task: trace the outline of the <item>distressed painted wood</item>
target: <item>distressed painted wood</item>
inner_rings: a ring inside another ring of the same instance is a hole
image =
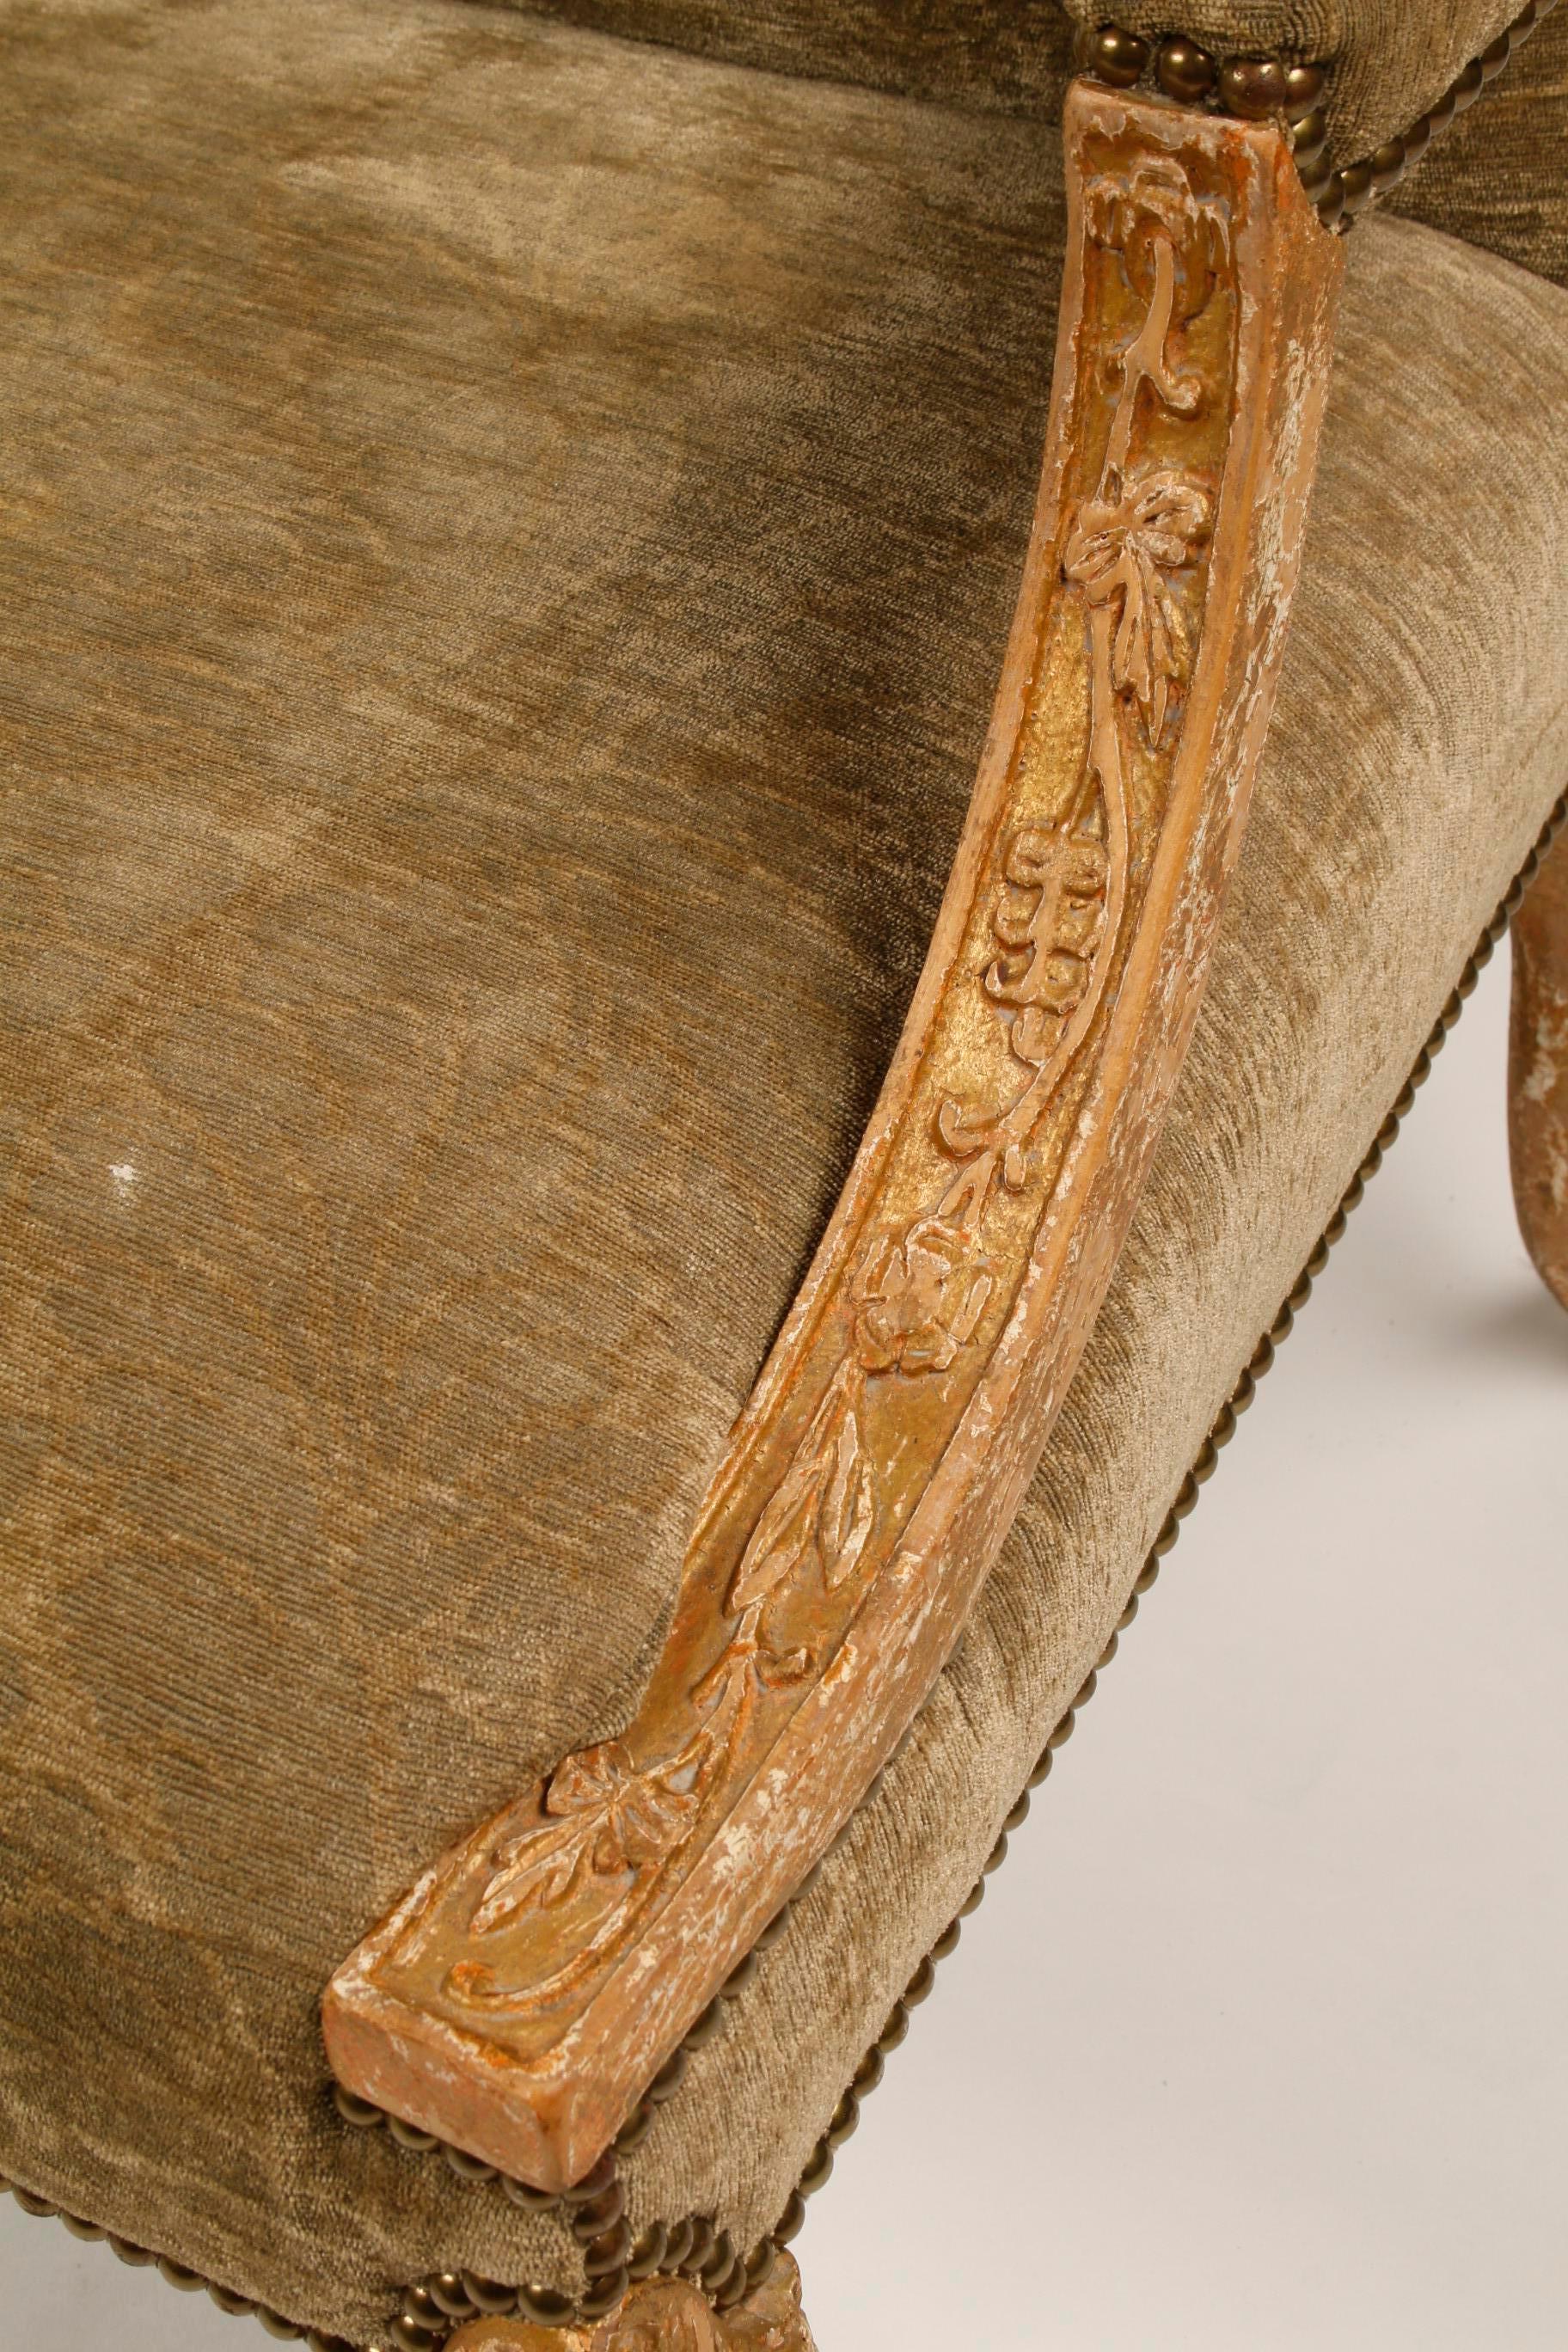
[[[1108,1284],[1186,1046],[1271,705],[1323,404],[1342,248],[1318,223],[1279,131],[1078,85],[1066,110],[1069,231],[1045,474],[1016,618],[966,828],[900,1045],[827,1234],[732,1440],[692,1537],[670,1633],[640,1710],[622,1736],[567,1758],[436,1866],[338,1972],[323,2005],[331,2062],[350,2088],[531,2183],[553,2189],[584,2175],[719,1986],[831,1842],[901,1736],[951,1651],[1035,1466]]]
[[[716,2312],[693,2283],[679,2278],[656,2278],[633,2285],[613,2313],[595,2323],[571,2327],[542,2326],[517,2319],[479,2319],[460,2326],[448,2341],[447,2352],[815,2352],[811,2333],[800,2305],[798,2271],[790,2254],[781,2252],[765,2281],[729,2311]]]
[[[1519,1221],[1530,1254],[1548,1289],[1568,1307],[1568,836],[1561,833],[1514,918],[1510,1072],[1510,1135],[1513,1183]]]

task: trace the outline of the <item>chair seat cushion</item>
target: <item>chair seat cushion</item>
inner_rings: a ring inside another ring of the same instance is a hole
[[[620,1727],[658,1650],[689,1518],[846,1171],[916,972],[979,752],[1031,511],[1052,350],[1060,153],[1039,126],[693,58],[452,0],[47,0],[0,14],[0,703],[5,733],[0,1439],[0,2174],[303,2322],[376,2336],[404,2281],[446,2266],[578,2286],[582,2259],[565,2226],[335,2116],[315,2011],[331,1968],[436,1853],[562,1752]],[[899,1761],[626,2169],[634,2223],[707,2212],[748,2244],[770,2226],[887,2006],[971,1884],[1041,1742],[1101,1647],[1194,1449],[1330,1211],[1562,778],[1568,498],[1568,296],[1417,226],[1373,221],[1354,236],[1340,371],[1279,713],[1198,1035],[1136,1229],[1052,1448],[966,1640]]]

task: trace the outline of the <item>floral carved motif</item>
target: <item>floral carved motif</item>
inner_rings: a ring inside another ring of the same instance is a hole
[[[1163,739],[1173,695],[1184,676],[1189,648],[1187,628],[1179,601],[1170,586],[1170,573],[1191,561],[1207,530],[1207,504],[1200,486],[1171,471],[1155,470],[1125,488],[1120,499],[1086,504],[1064,561],[1065,574],[1094,608],[1111,607],[1115,617],[1107,675],[1110,690],[1136,700],[1150,746],[1158,749]]]
[[[525,2178],[555,2187],[587,2167],[690,2019],[831,1840],[938,1672],[1057,1408],[1102,1291],[1189,1032],[1222,883],[1260,743],[1310,475],[1339,250],[1316,222],[1277,131],[1078,89],[1066,142],[1076,205],[1045,488],[992,738],[906,1036],[822,1249],[733,1436],[693,1536],[665,1648],[633,1723],[563,1761],[433,1873],[334,1979],[325,2010],[330,2051],[352,2087]],[[1015,1408],[1026,1364],[1034,1402]]]

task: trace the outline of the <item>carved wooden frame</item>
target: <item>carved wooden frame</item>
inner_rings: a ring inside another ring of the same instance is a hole
[[[447,2352],[815,2352],[811,2333],[801,2306],[798,2273],[792,2256],[781,2251],[765,2281],[724,2312],[715,2312],[696,2284],[682,2278],[658,2277],[633,2284],[614,2309],[600,2320],[561,2328],[510,2318],[481,2318],[464,2325],[447,2340]]]
[[[1531,890],[1515,918],[1510,1055],[1510,1138],[1514,1192],[1519,1221],[1530,1255],[1548,1290],[1568,1308],[1568,832],[1548,850]]]
[[[622,1736],[567,1758],[430,1871],[334,1976],[322,2008],[330,2060],[349,2089],[544,2190],[584,2177],[662,2063],[829,1844],[900,1738],[951,1650],[1035,1467],[1110,1276],[1189,1037],[1271,707],[1324,398],[1342,249],[1315,216],[1281,131],[1076,84],[1065,114],[1069,218],[1049,440],[1023,588],[969,817],[901,1042],[828,1232],[731,1440],[690,1540],[671,1630],[638,1713]]]

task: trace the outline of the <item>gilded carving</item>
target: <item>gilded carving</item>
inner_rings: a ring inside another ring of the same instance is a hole
[[[512,2319],[480,2319],[461,2326],[449,2340],[447,2352],[816,2352],[811,2333],[800,2305],[798,2272],[791,2255],[780,2252],[766,2281],[728,2311],[717,2312],[694,2284],[681,2278],[656,2278],[633,2285],[615,2311],[596,2324],[562,2328]]]
[[[1299,541],[1340,257],[1306,204],[1278,132],[1078,89],[1066,139],[1076,210],[1045,485],[991,743],[906,1037],[837,1214],[693,1531],[673,1624],[641,1709],[622,1735],[567,1758],[434,1872],[334,1979],[324,2011],[331,2055],[352,2087],[525,2178],[557,2187],[586,2168],[680,2032],[832,1838],[939,1669],[1056,1411],[1111,1265],[1185,1040],[1261,735]]]

